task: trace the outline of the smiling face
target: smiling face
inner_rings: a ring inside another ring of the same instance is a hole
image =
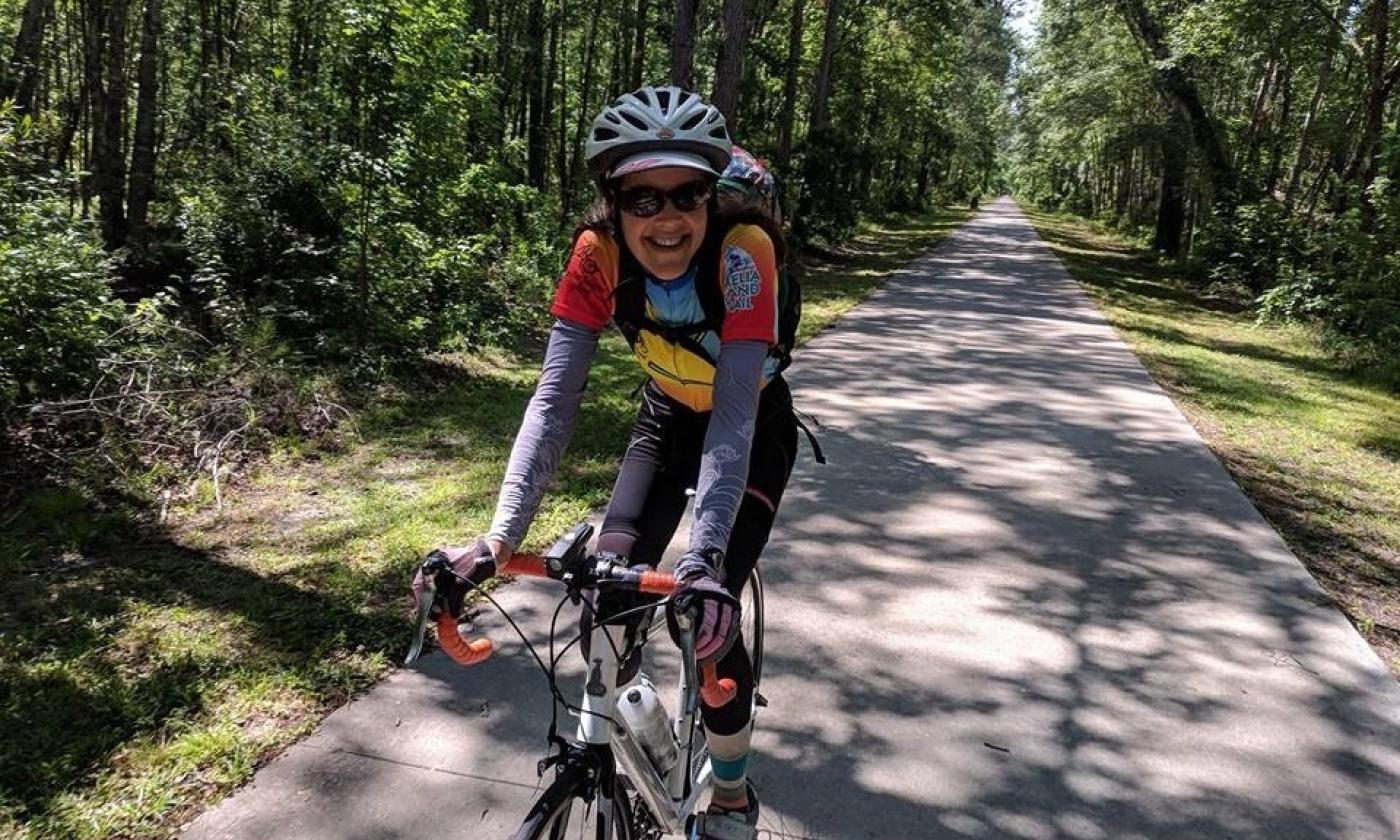
[[[624,212],[620,213],[622,234],[627,247],[646,271],[657,280],[673,280],[684,274],[703,241],[707,227],[707,207],[703,204],[691,212],[681,212],[668,200],[658,215],[643,218]],[[705,177],[695,170],[681,167],[665,167],[628,175],[623,178],[620,187],[623,191],[640,187],[670,190]]]

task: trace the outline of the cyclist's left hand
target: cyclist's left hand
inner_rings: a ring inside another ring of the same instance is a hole
[[[691,612],[695,621],[695,654],[700,662],[717,661],[727,654],[737,640],[740,632],[740,602],[722,585],[719,567],[722,563],[722,555],[717,552],[709,552],[709,556],[698,552],[687,552],[678,563],[675,570],[678,586],[673,598],[676,609]]]
[[[473,546],[457,546],[439,547],[432,553],[440,554],[456,575],[480,583],[495,574],[500,565],[511,556],[511,549],[498,539],[478,540]],[[472,586],[454,577],[445,581],[442,590],[436,593],[454,618],[461,614],[465,595]],[[428,596],[428,581],[421,566],[415,573],[411,586],[415,612]],[[440,604],[435,604],[432,614],[435,618]]]

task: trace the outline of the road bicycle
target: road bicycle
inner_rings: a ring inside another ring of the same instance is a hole
[[[733,680],[717,678],[713,664],[700,665],[694,656],[693,614],[676,608],[670,597],[677,585],[671,574],[627,568],[616,556],[587,551],[593,528],[585,522],[568,531],[543,555],[515,554],[497,570],[500,574],[550,578],[566,588],[551,621],[548,657],[543,659],[509,615],[489,593],[482,594],[507,618],[543,671],[554,699],[547,741],[553,751],[537,765],[541,779],[553,767],[555,776],[528,811],[514,840],[657,840],[668,837],[689,837],[693,820],[711,790],[711,770],[698,703],[717,707],[736,700]],[[638,666],[650,638],[669,621],[673,622],[682,660],[674,712],[666,712],[646,672]],[[741,597],[742,635],[753,664],[755,708],[767,704],[758,691],[763,655],[763,595],[761,578],[755,568]],[[452,611],[440,607],[435,623],[440,647],[459,664],[472,665],[487,659],[494,647],[488,638],[464,638]],[[422,564],[432,595],[419,605],[414,640],[405,665],[419,658],[438,591],[454,576],[478,590],[482,582],[455,575],[444,557],[435,552]],[[588,639],[586,673],[579,703],[571,703],[558,686],[557,663],[586,635]],[[662,598],[598,619],[592,595],[608,591],[640,593]],[[568,602],[582,608],[581,632],[555,651],[559,616]],[[573,739],[558,735],[559,709],[563,708],[579,720]],[[639,617],[630,631],[624,620]]]

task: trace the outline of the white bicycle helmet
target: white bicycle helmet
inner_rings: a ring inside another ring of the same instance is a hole
[[[612,179],[629,173],[667,166],[680,166],[704,171],[718,178],[730,161],[732,143],[728,135],[723,114],[696,94],[675,86],[647,86],[620,97],[602,111],[594,121],[586,147],[586,156],[592,176],[600,180]]]

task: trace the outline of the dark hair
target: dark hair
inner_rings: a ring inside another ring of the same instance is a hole
[[[585,211],[575,227],[573,234],[574,240],[586,230],[604,231],[612,235],[615,240],[619,238],[619,224],[617,218],[617,211],[612,202],[611,196],[608,191],[600,189],[598,196]]]

